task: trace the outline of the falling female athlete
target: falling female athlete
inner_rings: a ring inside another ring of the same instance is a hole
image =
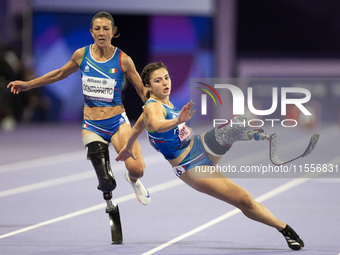
[[[236,184],[220,172],[209,173],[209,177],[201,176],[198,178],[194,178],[189,174],[198,166],[213,166],[219,163],[222,157],[231,147],[234,142],[242,140],[245,141],[251,140],[251,132],[248,127],[241,125],[227,123],[211,130],[201,135],[192,135],[192,131],[185,124],[193,115],[196,110],[192,110],[193,103],[189,102],[180,110],[171,103],[169,99],[171,88],[171,80],[167,69],[163,63],[153,63],[146,66],[143,70],[141,76],[143,84],[148,90],[148,99],[143,108],[143,112],[133,128],[128,139],[127,143],[117,156],[116,160],[126,160],[130,157],[137,160],[139,158],[134,153],[132,149],[137,137],[146,129],[150,142],[155,149],[164,155],[173,168],[176,175],[184,182],[196,190],[207,194],[230,204],[238,208],[249,218],[275,228],[282,233],[291,249],[295,250],[299,250],[304,247],[304,243],[292,228],[284,222],[276,218],[266,207],[254,200],[250,193]],[[243,123],[244,117],[237,116],[233,118],[234,123]]]

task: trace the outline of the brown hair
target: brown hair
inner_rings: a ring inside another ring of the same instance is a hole
[[[166,70],[167,70],[166,66],[161,62],[154,62],[156,63],[151,63],[147,65],[143,68],[141,75],[142,82],[144,86],[145,88],[147,84],[150,84],[150,78],[153,72],[162,68],[163,68]],[[146,97],[149,98],[150,98],[150,93],[148,90]]]
[[[118,34],[118,30],[117,26],[114,25],[114,20],[111,14],[110,14],[106,12],[99,12],[93,16],[91,23],[91,29],[93,29],[93,24],[96,19],[100,18],[104,18],[108,19],[111,23],[113,32],[113,38],[116,38],[120,36],[119,32]]]

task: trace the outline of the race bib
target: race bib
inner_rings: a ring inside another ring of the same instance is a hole
[[[184,124],[181,124],[178,126],[179,130],[178,136],[182,144],[184,144],[191,140],[191,138],[192,138],[194,134],[192,129],[188,127]]]
[[[83,93],[85,98],[90,100],[99,101],[112,102],[114,97],[114,89],[117,83],[114,79],[100,78],[94,77],[90,77],[86,76],[88,77],[82,77],[82,79]]]

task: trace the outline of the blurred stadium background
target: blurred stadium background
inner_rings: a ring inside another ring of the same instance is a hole
[[[0,112],[1,130],[14,130],[15,126],[38,122],[55,123],[80,123],[82,118],[83,101],[81,87],[80,73],[74,74],[67,79],[51,85],[14,96],[5,88],[8,82],[15,79],[30,79],[62,66],[69,60],[75,50],[93,42],[89,30],[92,16],[99,11],[106,11],[112,14],[121,36],[113,40],[113,44],[128,54],[134,61],[139,73],[148,62],[161,61],[168,66],[172,79],[173,87],[171,100],[180,107],[190,99],[190,78],[232,77],[237,78],[308,78],[305,83],[300,81],[299,86],[307,88],[312,94],[312,99],[308,106],[314,114],[313,126],[322,120],[338,123],[340,114],[340,85],[338,81],[340,66],[340,18],[338,14],[340,10],[340,2],[332,0],[260,0],[256,1],[242,0],[114,0],[60,0],[56,1],[44,0],[0,0]],[[141,112],[142,103],[132,86],[127,81],[123,94],[123,101],[130,120],[136,119]],[[254,95],[254,101],[265,102],[271,99],[271,95]],[[293,118],[299,118],[297,111],[293,109],[287,114]],[[317,78],[330,78],[329,82],[321,81]],[[294,80],[291,85],[296,86]]]

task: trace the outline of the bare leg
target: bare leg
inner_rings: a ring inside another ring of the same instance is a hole
[[[241,187],[237,185],[222,173],[214,172],[216,173],[209,173],[206,177],[203,172],[201,178],[190,178],[190,170],[180,176],[180,179],[193,188],[200,192],[207,194],[230,204],[238,208],[242,211],[244,215],[253,220],[263,223],[267,225],[275,228],[280,231],[284,229],[287,224],[277,219],[266,207],[259,203],[254,200],[250,193]]]
[[[131,158],[124,161],[126,168],[129,171],[125,175],[125,179],[130,183],[136,194],[138,201],[145,205],[149,204],[150,200],[150,195],[139,179],[143,177],[145,165],[143,159],[141,149],[137,140],[133,148],[133,152],[137,159],[135,160]],[[131,130],[131,126],[125,123],[120,126],[116,133],[111,137],[111,141],[117,153],[121,150],[126,143],[129,136]]]
[[[132,182],[136,182],[137,180],[143,176],[144,172],[145,164],[143,160],[142,153],[142,152],[139,144],[137,140],[135,144],[134,143],[133,151],[135,155],[138,159],[136,160],[130,158],[124,161],[126,168],[129,172],[129,175]],[[131,126],[125,123],[124,124],[120,126],[116,133],[112,136],[111,141],[117,153],[121,152],[120,151],[126,143],[129,136],[131,130]]]

